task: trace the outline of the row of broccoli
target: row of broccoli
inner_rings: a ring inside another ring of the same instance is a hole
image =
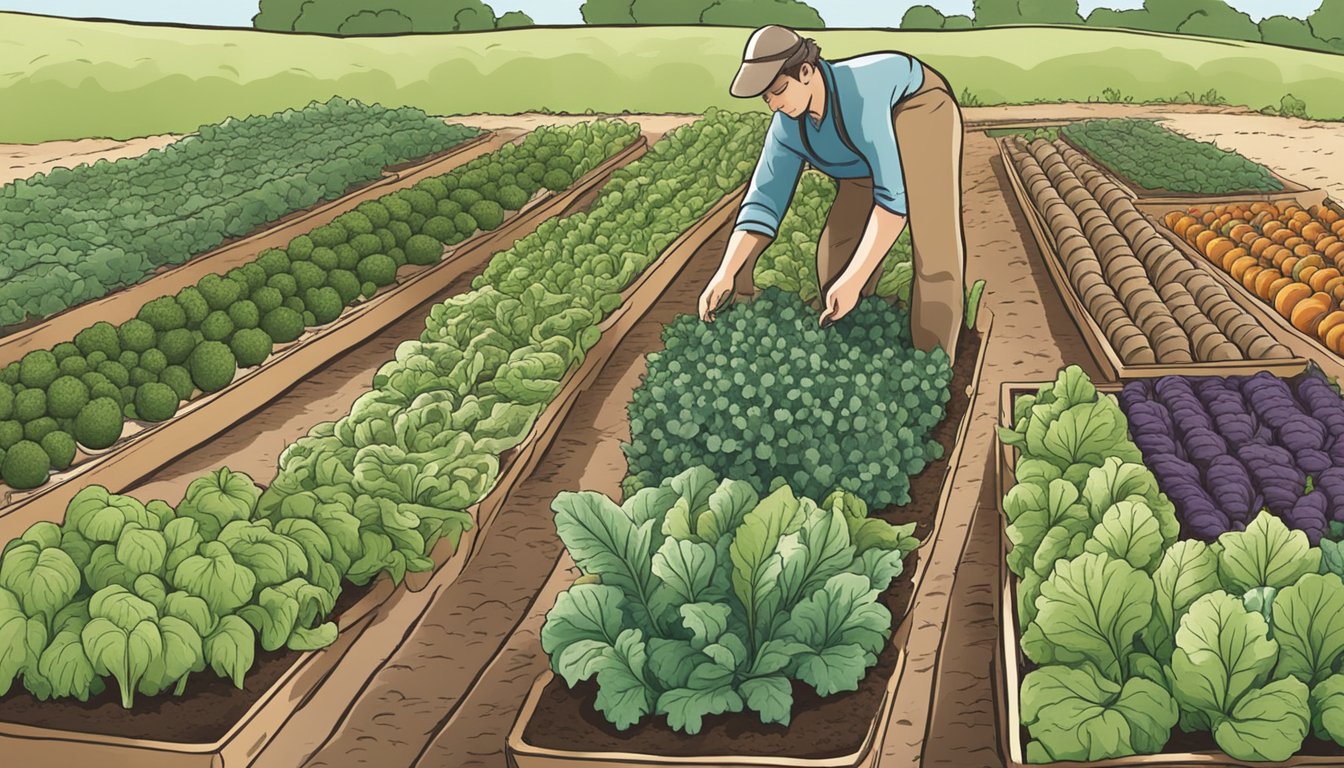
[[[332,221],[223,275],[207,275],[195,285],[145,304],[134,318],[117,326],[101,321],[51,350],[36,350],[0,371],[0,480],[13,489],[31,489],[45,484],[52,470],[65,470],[75,461],[78,447],[100,451],[121,439],[127,420],[158,422],[173,418],[182,402],[225,388],[240,369],[259,365],[272,355],[276,345],[296,341],[307,328],[331,323],[348,307],[396,281],[399,266],[436,264],[446,247],[501,225],[508,210],[518,210],[541,189],[561,190],[635,137],[637,127],[623,122],[543,129],[446,174],[362,204]]]

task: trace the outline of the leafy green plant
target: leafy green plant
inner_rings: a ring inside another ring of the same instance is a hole
[[[1150,120],[1134,119],[1094,119],[1071,124],[1062,129],[1062,135],[1116,174],[1148,190],[1204,195],[1231,194],[1241,192],[1277,192],[1283,187],[1266,168],[1236,153],[1221,149],[1212,143],[1198,141],[1174,132]]]
[[[929,436],[946,413],[951,373],[946,352],[913,349],[905,312],[878,298],[862,299],[855,310],[831,328],[818,328],[815,312],[798,297],[772,288],[762,292],[752,303],[733,306],[709,325],[690,315],[679,317],[664,329],[664,351],[648,355],[648,374],[630,402],[631,442],[623,447],[630,467],[627,490],[656,483],[662,475],[700,465],[764,491],[773,479],[781,476],[802,494],[819,497],[836,487],[855,493],[877,508],[908,503],[909,479],[942,454],[942,447]]]
[[[621,731],[652,714],[663,716],[674,730],[698,734],[706,716],[751,710],[765,723],[789,724],[793,704],[792,680],[800,680],[823,696],[856,689],[890,635],[891,614],[877,599],[902,572],[904,557],[919,543],[910,536],[914,524],[898,527],[867,517],[867,507],[857,498],[839,491],[819,505],[781,485],[762,500],[746,482],[718,479],[712,471],[699,466],[637,493],[620,506],[597,493],[563,493],[554,501],[557,531],[585,577],[560,595],[542,630],[542,642],[554,669],[571,686],[596,676],[598,687],[597,708]]]

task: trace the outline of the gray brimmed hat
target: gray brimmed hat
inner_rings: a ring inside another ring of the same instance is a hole
[[[805,40],[791,29],[777,25],[770,25],[758,29],[751,35],[744,50],[742,63],[730,87],[731,96],[742,98],[755,98],[765,92],[786,66],[789,60],[804,50]]]

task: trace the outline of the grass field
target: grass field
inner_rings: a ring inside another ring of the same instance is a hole
[[[338,95],[390,105],[412,104],[438,114],[509,113],[546,109],[562,112],[697,112],[711,106],[756,110],[760,102],[733,100],[726,92],[748,31],[705,27],[615,28],[547,28],[449,35],[347,39],[236,30],[213,30],[66,20],[0,12],[0,141],[23,142],[95,136],[120,138],[186,130],[229,116],[272,111]],[[839,58],[868,51],[898,49],[920,56],[945,73],[958,92],[968,89],[984,104],[1098,100],[1108,87],[1137,101],[1215,90],[1231,104],[1258,108],[1278,104],[1286,92],[1304,100],[1311,117],[1344,119],[1338,84],[1344,76],[1344,56],[1247,43],[1098,30],[1023,27],[951,32],[829,31],[816,34],[825,56]]]

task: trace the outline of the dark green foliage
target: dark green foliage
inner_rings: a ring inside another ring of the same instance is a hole
[[[440,215],[429,219],[423,228],[423,234],[414,235],[406,244],[409,260],[410,243],[417,238],[429,238],[436,242],[436,247],[441,250],[441,245],[451,244],[461,240],[451,220]]]
[[[348,233],[350,240],[359,235],[372,233],[374,225],[368,217],[357,210],[348,212],[337,217],[333,223],[338,225]]]
[[[55,356],[48,350],[35,350],[24,355],[19,364],[19,383],[26,387],[35,388],[46,388],[59,376],[59,369]]]
[[[268,286],[277,290],[283,298],[289,298],[295,295],[298,291],[298,287],[294,276],[290,274],[279,274],[271,276],[268,280]]]
[[[450,200],[456,203],[464,210],[468,209],[471,205],[485,198],[473,188],[460,188],[452,192],[449,197]]]
[[[22,490],[35,488],[45,483],[51,469],[51,460],[38,442],[23,440],[6,450],[3,462],[0,466],[0,475],[8,486],[14,489]]]
[[[102,363],[98,366],[97,371],[106,377],[110,383],[119,388],[126,386],[129,382],[129,370],[119,362],[115,360],[109,360]]]
[[[293,297],[286,298],[282,306],[284,308],[288,308],[301,315],[306,310],[301,297],[297,296],[291,296]]]
[[[165,369],[159,376],[159,380],[173,389],[180,400],[189,400],[195,388],[189,372],[184,366],[174,365]],[[244,334],[241,333],[235,336],[234,343]],[[255,328],[243,333],[253,333],[258,332]]]
[[[74,436],[77,442],[87,448],[96,450],[110,447],[120,438],[124,424],[121,404],[118,400],[108,397],[99,397],[90,401],[80,412],[76,418],[74,428]]]
[[[7,450],[19,441],[23,439],[23,425],[15,420],[5,420],[0,422],[0,450]]]
[[[296,286],[296,295],[300,295],[308,289],[322,286],[326,279],[326,273],[315,265],[307,262],[297,262],[292,265],[291,270]]]
[[[149,324],[155,331],[162,332],[185,327],[186,323],[186,313],[173,297],[165,296],[151,301],[144,305],[137,314],[137,318]]]
[[[236,372],[237,362],[230,348],[224,343],[217,341],[206,341],[193,351],[187,366],[196,387],[207,394],[221,390],[231,382]]]
[[[339,246],[335,249],[336,259],[336,263],[334,268],[353,270],[361,257],[354,247],[347,243]]]
[[[386,228],[391,219],[390,214],[385,206],[379,201],[366,201],[358,205],[355,209],[366,217],[374,228]]]
[[[90,386],[90,395],[91,401],[100,398],[109,398],[117,402],[119,408],[123,403],[121,389],[105,378],[102,382]]]
[[[414,235],[407,243],[404,250],[406,259],[409,264],[422,266],[437,263],[441,258],[443,251],[443,243],[448,241],[438,239],[430,234]],[[440,218],[439,221],[446,221]]]
[[[68,359],[75,357],[80,357],[82,353],[72,342],[63,342],[53,347],[51,351],[58,364],[63,362]]]
[[[1265,168],[1236,153],[1223,150],[1211,143],[1196,141],[1169,130],[1149,120],[1133,119],[1097,119],[1070,124],[1061,131],[1063,135],[1120,176],[1148,190],[1205,195],[1225,195],[1241,192],[1278,192],[1282,187]]]
[[[571,176],[565,171],[558,169],[551,169],[544,174],[541,181],[544,187],[553,191],[561,191],[567,188],[572,182]]]
[[[375,235],[379,238],[380,246],[379,250],[383,252],[391,248],[396,247],[399,243],[395,235],[388,229],[384,228],[376,231]]]
[[[217,311],[226,310],[232,303],[240,298],[241,291],[239,283],[227,278],[214,274],[203,277],[198,283],[197,287],[210,309]]]
[[[273,350],[272,338],[263,330],[259,328],[251,328],[238,331],[233,337],[230,343],[230,347],[240,368],[252,367],[261,364],[270,356]]]
[[[235,329],[255,328],[260,320],[259,308],[252,300],[241,300],[231,306],[228,311],[228,316]]]
[[[438,216],[442,216],[450,219],[458,213],[462,212],[463,208],[460,204],[450,199],[446,199],[438,201],[436,208]]]
[[[136,366],[130,370],[129,383],[130,386],[138,388],[148,383],[159,380],[156,374],[141,366]]]
[[[0,384],[0,420],[7,420],[12,418],[14,414],[14,402],[15,396],[12,388],[8,385]]]
[[[390,216],[389,229],[392,229],[391,224],[399,221],[406,222],[409,218],[413,210],[409,201],[405,198],[403,193],[397,192],[379,199],[386,208]]]
[[[95,351],[87,356],[86,360],[91,371],[97,369],[97,367],[108,360],[107,354],[101,351]]]
[[[156,340],[155,328],[143,320],[136,318],[123,323],[118,329],[118,337],[122,350],[140,353],[153,347]]]
[[[42,439],[52,432],[56,431],[58,427],[57,421],[53,418],[49,416],[45,416],[27,423],[24,426],[24,439],[37,443],[40,443]]]
[[[378,287],[389,285],[395,281],[397,264],[388,256],[383,254],[374,254],[361,260],[357,269],[357,275],[361,281],[374,283]]]
[[[388,229],[393,235],[398,245],[402,245],[414,234],[409,225],[403,221],[394,221],[389,224]]]
[[[326,272],[337,267],[339,260],[336,251],[330,248],[323,247],[315,249],[309,260],[315,266]],[[348,248],[348,243],[343,245]]]
[[[88,401],[89,397],[88,387],[78,378],[68,375],[64,375],[53,381],[47,392],[46,401],[46,410],[52,416],[59,418],[73,418]]]
[[[336,291],[343,305],[349,305],[358,297],[360,282],[352,270],[338,269],[328,273],[327,284]]]
[[[285,249],[269,249],[261,254],[256,261],[264,270],[268,276],[288,269],[289,260],[308,260],[317,247],[310,236],[306,234],[294,238]],[[275,254],[285,257],[283,261],[284,269],[276,269],[281,260],[276,258]]]
[[[234,325],[227,312],[219,311],[214,311],[206,318],[201,327],[202,334],[207,342],[216,342],[225,341],[234,333]]]
[[[408,260],[403,249],[399,248],[392,248],[387,254],[393,261],[398,268],[407,264]]]
[[[288,307],[283,306],[269,312],[263,316],[260,327],[275,343],[286,343],[297,339],[303,332],[305,327],[302,318],[301,313]]]
[[[854,492],[875,508],[909,503],[909,480],[943,452],[930,434],[945,415],[951,372],[945,352],[912,349],[906,313],[879,298],[863,299],[852,313],[828,329],[817,327],[816,312],[799,297],[773,288],[764,290],[751,304],[733,306],[709,325],[690,315],[678,317],[664,332],[665,351],[648,355],[648,375],[634,394],[629,408],[632,442],[624,451],[639,485],[652,485],[702,463],[721,475],[751,482],[763,493],[780,476],[801,495],[823,497],[836,487]]]
[[[262,267],[268,277],[288,273],[291,261],[285,251],[278,249],[268,249],[259,256],[255,263]],[[303,255],[300,260],[307,259],[311,254],[314,248],[306,235],[294,241],[304,240],[306,245],[302,251]],[[293,241],[290,246],[293,248]]]
[[[134,403],[137,415],[142,420],[150,422],[160,422],[165,421],[175,415],[179,402],[179,397],[172,387],[166,384],[157,382],[149,382],[137,388]]]
[[[140,367],[156,375],[162,372],[169,364],[166,354],[161,349],[150,349],[141,355],[139,363]]]
[[[19,366],[17,362],[8,365],[0,370],[0,383],[11,385],[18,384]]]
[[[421,190],[411,189],[403,191],[404,197],[411,207],[413,212],[425,217],[435,215],[437,202],[432,195]]]
[[[308,234],[315,247],[325,247],[332,248],[349,240],[350,234],[344,228],[333,222],[316,228]],[[291,260],[296,260],[295,254],[291,254]]]
[[[463,212],[455,215],[453,223],[459,234],[459,239],[464,239],[476,233],[479,228],[477,221],[470,213]]]
[[[339,317],[345,306],[338,293],[332,287],[322,287],[307,290],[304,294],[304,304],[307,311],[312,313],[314,320],[314,325],[324,325]]]
[[[378,286],[372,282],[368,281],[361,282],[361,296],[367,299],[373,297],[377,292]]]
[[[117,362],[128,371],[138,365],[139,361],[139,354],[133,351],[125,350],[118,357]]]
[[[408,223],[413,233],[421,233],[425,224],[428,220],[427,216],[418,212],[413,212],[408,221]]]
[[[158,347],[163,353],[169,364],[181,364],[187,359],[195,345],[195,341],[191,332],[184,329],[177,329],[163,334],[159,341]]]
[[[382,249],[382,242],[377,236],[370,234],[361,234],[351,240],[350,245],[361,258],[378,252]]]
[[[525,206],[529,198],[529,194],[516,184],[501,186],[497,197],[497,201],[503,209],[510,211],[516,211]]]
[[[252,296],[252,301],[261,315],[281,305],[283,301],[284,297],[276,288],[270,286],[266,286],[256,291]]]
[[[33,388],[24,390],[15,395],[14,408],[14,418],[23,424],[45,416],[47,412],[47,399],[45,390]]]
[[[414,188],[425,192],[429,194],[437,201],[444,199],[450,191],[440,178],[431,177],[423,180],[414,185]]]
[[[491,200],[482,200],[469,206],[468,212],[477,223],[478,227],[485,231],[491,231],[497,228],[504,222],[504,212],[500,204]]]
[[[69,432],[62,430],[49,432],[39,443],[49,459],[51,467],[58,471],[68,468],[73,461],[77,448],[75,440]]]
[[[78,377],[90,370],[87,359],[81,356],[77,355],[73,357],[68,357],[60,361],[58,365],[59,370],[62,375],[70,375]]]
[[[175,298],[184,311],[186,318],[186,328],[195,330],[210,311],[209,305],[199,290],[196,286],[189,286],[179,291]],[[110,352],[108,356],[114,356]]]

